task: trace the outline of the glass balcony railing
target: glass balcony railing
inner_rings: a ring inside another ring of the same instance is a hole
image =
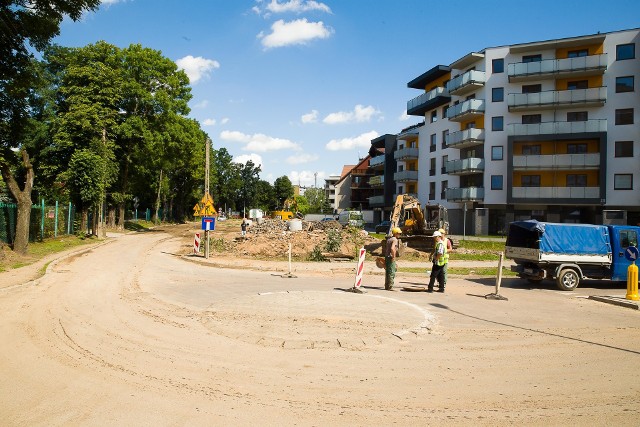
[[[531,124],[511,124],[507,125],[507,132],[509,136],[552,135],[564,134],[587,133],[607,132],[607,119],[593,119],[595,120],[564,122],[560,121],[552,122],[547,122]]]
[[[581,154],[566,154],[544,155],[513,155],[513,165],[514,169],[533,169],[537,170],[548,169],[592,169],[600,167],[600,153],[585,153]]]
[[[372,186],[382,186],[384,183],[384,175],[376,175],[378,176],[374,176],[369,179],[369,184]]]
[[[520,63],[514,63],[508,64],[508,76],[510,81],[522,80],[531,77],[535,78],[544,75],[555,74],[559,76],[576,74],[579,75],[595,75],[602,74],[607,68],[607,54],[602,54],[573,58],[553,59],[549,59],[536,62]]]
[[[473,128],[447,134],[445,137],[445,140],[448,147],[465,148],[469,146],[478,145],[484,143],[484,129]]]
[[[418,108],[424,105],[434,101],[437,97],[442,96],[448,96],[447,90],[443,87],[436,87],[435,89],[431,90],[420,95],[414,98],[407,102],[407,112]]]
[[[411,159],[417,159],[419,154],[419,149],[415,147],[411,147],[409,148],[403,148],[395,151],[394,154],[394,159],[398,160]]]
[[[600,187],[513,187],[511,197],[521,199],[600,199]]]
[[[606,102],[607,96],[607,87],[596,87],[594,88],[554,91],[548,91],[533,93],[512,93],[508,94],[508,106],[510,111],[528,109],[534,108],[534,109],[565,107],[593,106],[602,105]]]
[[[452,79],[446,84],[446,88],[449,93],[453,95],[458,95],[473,91],[485,84],[486,80],[486,75],[484,71],[470,70],[463,74]]]
[[[379,195],[381,196],[373,196],[368,198],[369,204],[371,206],[379,206],[384,205],[385,199],[384,200],[384,195]]]
[[[449,174],[460,174],[475,173],[480,172],[484,170],[484,159],[478,158],[464,158],[466,159],[451,160],[446,163],[446,172]]]
[[[418,171],[416,170],[407,170],[403,171],[394,173],[394,180],[398,182],[415,181],[419,180],[418,179]]]
[[[447,201],[457,202],[474,201],[480,201],[484,200],[484,187],[465,187],[463,188],[447,188],[445,191]]]
[[[450,120],[459,121],[473,118],[484,114],[485,108],[485,104],[484,100],[480,99],[471,99],[463,102],[459,104],[451,106],[447,111],[447,118]]]
[[[369,161],[369,167],[371,168],[380,166],[385,164],[385,155],[379,155],[375,157],[372,157]]]

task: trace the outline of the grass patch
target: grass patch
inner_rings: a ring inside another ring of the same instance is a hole
[[[7,248],[3,252],[4,257],[0,257],[0,271],[7,271],[20,268],[32,264],[49,255],[65,251],[77,247],[93,243],[98,240],[94,238],[82,238],[72,235],[66,235],[62,237],[47,239],[42,242],[37,242],[29,243],[26,255],[17,254]],[[43,267],[46,269],[46,265]]]
[[[487,251],[502,252],[505,250],[505,242],[497,241],[466,240],[459,240],[458,243],[460,248],[471,250]]]
[[[447,275],[453,275],[466,276],[471,275],[488,276],[497,277],[498,269],[497,267],[474,267],[470,268],[447,268]],[[417,267],[399,267],[397,271],[408,273],[421,273],[426,274],[425,268]],[[503,267],[502,272],[502,277],[515,277],[518,275],[509,269]]]
[[[140,220],[136,221],[125,221],[125,223],[124,228],[129,231],[144,231],[154,226],[154,223],[150,221],[143,220]]]

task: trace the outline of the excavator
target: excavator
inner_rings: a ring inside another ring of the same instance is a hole
[[[433,241],[432,237],[433,232],[442,228],[448,236],[449,231],[448,210],[443,206],[438,204],[434,205],[427,205],[423,210],[420,203],[417,198],[407,194],[401,194],[397,196],[390,218],[390,226],[386,236],[391,236],[391,230],[395,227],[399,227],[402,231],[402,240],[407,243],[407,246],[420,250],[431,250],[433,247]],[[452,239],[453,247],[457,246]]]

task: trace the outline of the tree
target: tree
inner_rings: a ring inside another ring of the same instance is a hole
[[[274,186],[275,196],[278,202],[278,208],[281,208],[285,200],[292,198],[294,194],[293,186],[290,180],[287,176],[283,176],[278,178],[274,182]]]
[[[4,180],[18,205],[15,240],[13,244],[14,251],[26,254],[29,238],[29,227],[31,207],[31,196],[35,175],[27,144],[28,138],[33,129],[28,123],[32,113],[29,105],[33,98],[34,89],[41,77],[36,71],[32,49],[43,51],[53,37],[59,34],[60,23],[66,15],[73,20],[78,20],[84,11],[97,9],[101,0],[61,0],[37,1],[17,0],[0,3],[0,84],[0,169]],[[17,181],[24,182],[22,189]]]
[[[238,175],[239,169],[238,164],[233,162],[233,158],[224,147],[217,150],[211,150],[210,173],[210,183],[211,192],[215,202],[222,208],[228,207],[235,210],[235,200],[234,196],[237,192],[237,186],[239,183]]]
[[[242,206],[243,210],[252,208],[254,204],[254,200],[256,196],[257,184],[259,181],[259,174],[261,170],[260,166],[255,166],[253,162],[249,159],[244,165],[240,165],[239,174],[239,182],[237,206]]]
[[[322,213],[325,205],[326,199],[326,195],[324,189],[318,188],[307,188],[304,194],[309,204],[310,212],[315,213]]]
[[[269,211],[274,210],[277,206],[277,201],[275,197],[275,192],[273,186],[267,181],[263,180],[259,180],[256,184],[256,193],[254,201],[254,206],[263,210],[264,211]]]

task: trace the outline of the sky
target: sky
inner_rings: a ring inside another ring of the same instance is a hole
[[[157,50],[173,61],[189,75],[193,95],[189,117],[196,119],[210,138],[214,149],[225,148],[240,164],[250,160],[261,167],[260,178],[271,182],[286,175],[295,185],[323,187],[325,178],[340,174],[344,165],[354,165],[367,155],[371,140],[381,135],[399,133],[402,129],[422,121],[422,117],[406,116],[406,103],[422,92],[407,87],[407,83],[436,65],[447,65],[467,54],[490,47],[609,32],[640,27],[640,0],[538,0],[534,2],[518,0],[449,1],[407,0],[106,0],[96,12],[87,13],[78,21],[65,20],[54,43],[69,47],[82,47],[102,40],[122,48],[137,44]]]

